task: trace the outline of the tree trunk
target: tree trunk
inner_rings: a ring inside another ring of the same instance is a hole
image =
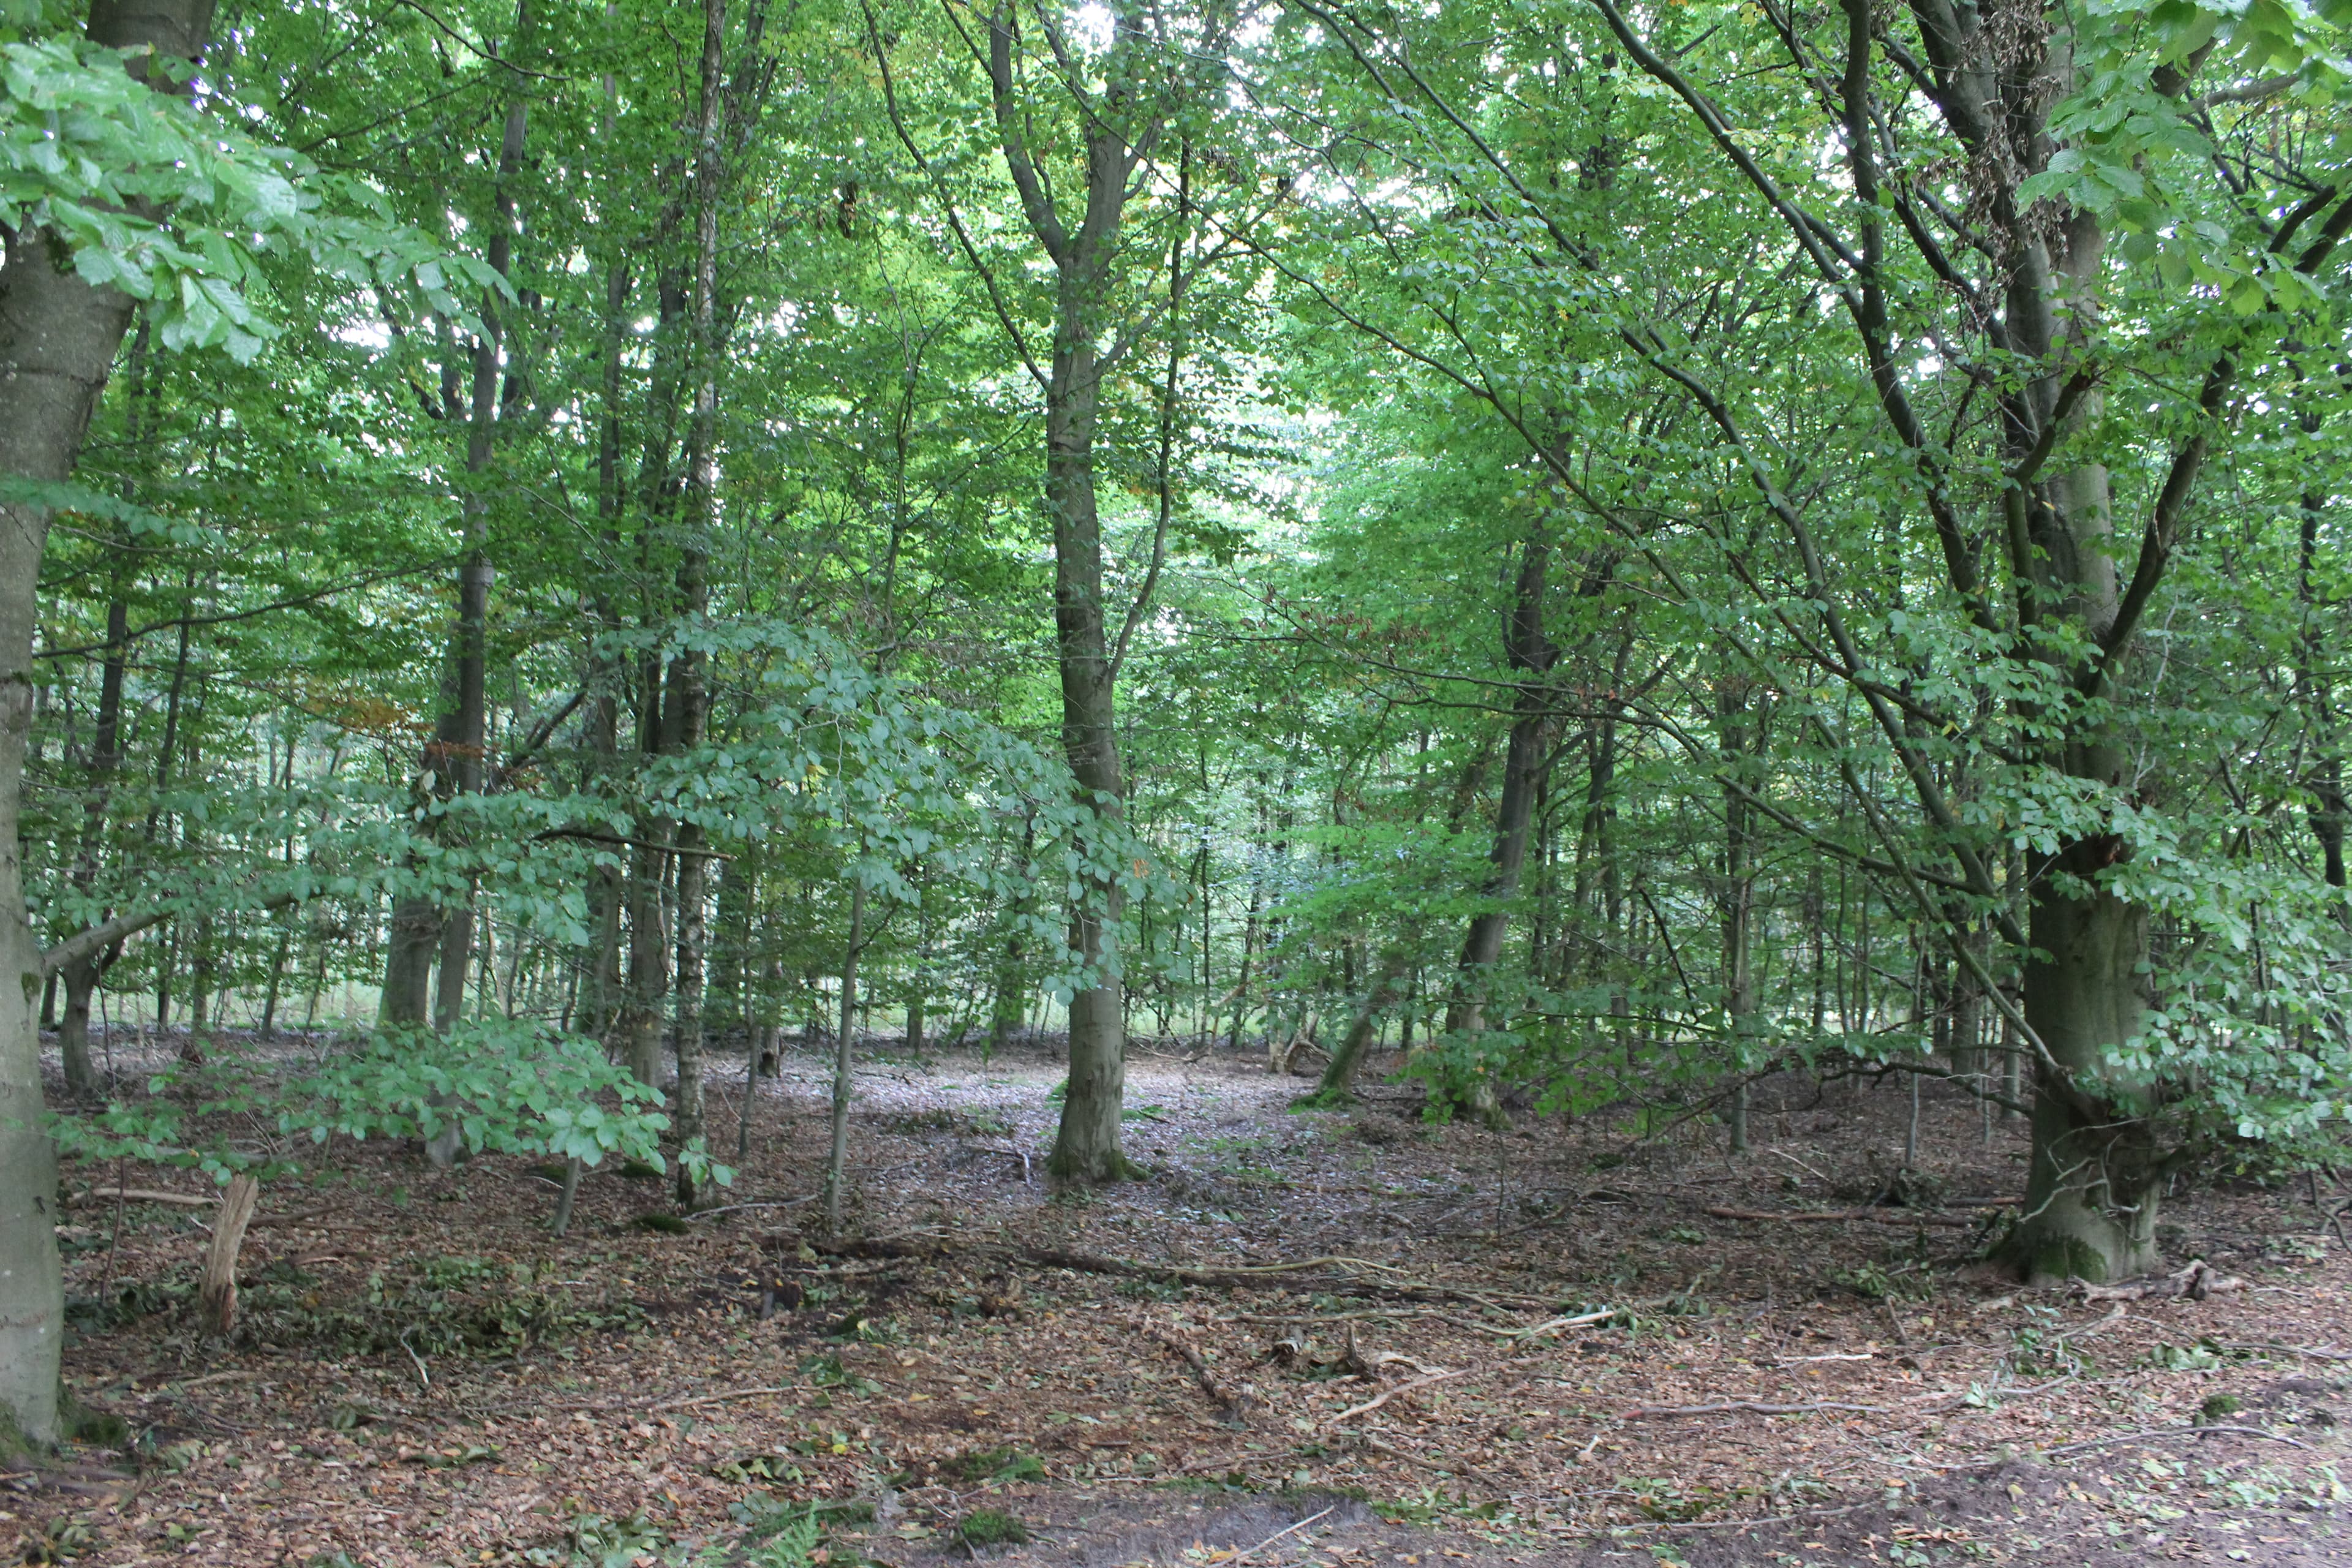
[[[235,1330],[237,1308],[236,1267],[244,1237],[257,1206],[258,1183],[255,1174],[240,1173],[228,1184],[215,1218],[213,1233],[201,1272],[198,1296],[199,1321],[205,1334],[226,1339]]]
[[[1028,90],[1014,70],[1015,17],[1001,10],[989,18],[987,67],[1002,154],[1032,235],[1056,269],[1055,304],[1049,361],[1042,375],[1046,439],[1044,503],[1055,550],[1055,605],[1064,748],[1079,800],[1108,819],[1121,816],[1125,789],[1116,733],[1115,673],[1107,632],[1095,460],[1103,364],[1097,360],[1103,317],[1121,258],[1120,233],[1133,175],[1160,124],[1138,101],[1136,17],[1123,9],[1114,15],[1107,56],[1087,68],[1105,84],[1083,113],[1083,216],[1075,228],[1066,225],[1026,138]],[[1123,899],[1115,880],[1089,886],[1070,915],[1070,943],[1097,983],[1074,995],[1069,1005],[1067,1089],[1049,1171],[1080,1185],[1121,1179],[1130,1173],[1119,1143],[1125,1046],[1124,1006],[1118,940]],[[1066,54],[1055,20],[1040,12],[1034,20]]]
[[[1749,1058],[1759,1028],[1758,988],[1753,963],[1752,924],[1755,881],[1753,868],[1753,811],[1745,790],[1754,784],[1752,758],[1764,751],[1764,718],[1757,713],[1751,731],[1748,688],[1737,677],[1727,677],[1718,682],[1717,700],[1725,826],[1721,930],[1722,1005],[1731,1047],[1730,1070],[1740,1078],[1731,1105],[1728,1147],[1733,1155],[1748,1152],[1747,1071],[1753,1066]]]
[[[1521,681],[1515,700],[1488,873],[1480,893],[1489,906],[1470,919],[1444,1022],[1446,1034],[1457,1041],[1474,1041],[1482,1030],[1486,977],[1500,957],[1509,918],[1507,904],[1517,892],[1526,858],[1534,805],[1548,760],[1550,698],[1544,679],[1559,655],[1542,629],[1550,542],[1539,531],[1526,540],[1505,639],[1508,664],[1536,678]],[[1493,1080],[1482,1068],[1466,1075],[1448,1075],[1442,1089],[1459,1108],[1492,1123],[1501,1119]]]
[[[853,1096],[853,1038],[858,958],[864,942],[866,889],[862,880],[853,879],[848,940],[845,950],[831,1109],[829,1152],[823,1183],[828,1233],[836,1236],[841,1233],[849,1118]]]
[[[458,614],[451,650],[455,705],[445,718],[440,765],[448,771],[451,793],[476,794],[483,787],[487,745],[487,614],[495,572],[488,559],[489,526],[487,479],[493,466],[501,380],[513,374],[502,362],[499,300],[487,292],[480,307],[484,329],[473,345],[465,466],[468,480],[461,500],[467,558],[459,570]],[[528,102],[518,94],[507,107],[494,190],[495,218],[486,245],[488,264],[501,278],[511,276],[516,210],[511,186],[525,156]],[[475,917],[470,899],[447,911],[443,924],[433,1021],[445,1033],[462,1018],[466,978],[470,965]],[[516,35],[509,48],[520,49],[529,27],[528,1],[517,7]]]
[[[1349,1027],[1332,1051],[1317,1089],[1295,1103],[1301,1108],[1335,1108],[1353,1100],[1355,1079],[1363,1059],[1377,1038],[1386,1012],[1400,999],[1412,968],[1414,944],[1408,939],[1387,950],[1378,963],[1366,993],[1352,1015]]]
[[[695,176],[696,257],[690,307],[697,378],[689,426],[688,525],[679,572],[681,611],[690,631],[697,631],[708,610],[707,561],[712,534],[719,519],[717,440],[719,343],[716,295],[721,162],[719,142],[726,13],[724,0],[705,0]],[[707,943],[705,893],[709,858],[700,853],[704,829],[690,821],[677,825],[677,961],[676,1043],[678,1082],[671,1120],[681,1151],[705,1137],[703,1012]],[[675,669],[677,750],[689,752],[703,742],[709,720],[704,654],[691,645],[678,655]],[[696,1182],[682,1161],[677,1176],[677,1200],[690,1208],[698,1199]]]
[[[2347,887],[2346,839],[2347,806],[2340,718],[2335,710],[2327,658],[2326,632],[2338,613],[2319,599],[2315,580],[2318,538],[2327,496],[2308,489],[2302,494],[2297,592],[2305,620],[2300,642],[2298,676],[2305,689],[2312,742],[2307,819],[2321,853],[2323,880],[2338,890]],[[2316,434],[2320,422],[2315,414],[2304,419],[2305,436]]]
[[[56,1169],[44,1122],[37,1014],[41,969],[22,883],[21,785],[37,681],[33,665],[39,575],[50,520],[49,508],[29,502],[0,502],[0,1411],[23,1439],[46,1444],[57,1435],[63,1287],[55,1236]],[[134,311],[128,296],[85,283],[42,234],[25,229],[11,237],[0,272],[0,472],[46,481],[65,481],[76,468],[91,414]],[[93,0],[87,32],[96,44],[191,59],[201,56],[213,16],[210,0]],[[134,55],[128,68],[143,77],[148,62]]]
[[[2151,1161],[2144,1097],[2147,1085],[2120,1080],[2106,1064],[2106,1053],[2143,1029],[2147,923],[2145,912],[2103,891],[2078,898],[2058,889],[2050,874],[2063,868],[2079,876],[2097,867],[2098,846],[2085,843],[2035,868],[2023,1001],[2026,1020],[2071,1084],[2041,1066],[2032,1116],[2032,1141],[2024,1215],[2010,1244],[2010,1257],[2029,1280],[2080,1278],[2095,1282],[2140,1273],[2157,1261],[2154,1232],[2161,1185]]]

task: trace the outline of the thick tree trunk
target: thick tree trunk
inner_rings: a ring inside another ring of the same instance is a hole
[[[2086,842],[2034,869],[2030,935],[2033,951],[2025,960],[2023,1009],[2027,1022],[2072,1083],[2041,1066],[2032,1111],[2032,1137],[2024,1215],[2010,1244],[2010,1256],[2031,1281],[2080,1278],[2095,1282],[2140,1273],[2157,1261],[2154,1233],[2161,1186],[2150,1155],[2146,1083],[2120,1081],[2106,1062],[2107,1053],[2142,1030],[2146,1005],[2147,921],[2144,911],[2103,891],[2078,898],[2058,888],[2052,874],[2063,869],[2079,876],[2100,869],[2103,846]]]
[[[50,518],[47,508],[29,503],[0,502],[0,1415],[24,1440],[45,1444],[56,1437],[63,1289],[55,1237],[56,1169],[44,1125],[37,1010],[41,986],[38,948],[26,915],[22,877],[19,796],[37,685],[33,663],[39,574]],[[59,482],[73,474],[94,406],[134,312],[127,296],[84,283],[42,233],[21,231],[7,237],[5,264],[0,266],[0,473]],[[93,42],[114,47],[149,46],[166,57],[200,57],[212,23],[212,0],[94,0],[87,30]]]
[[[2117,1072],[2109,1056],[2140,1032],[2147,1003],[2147,916],[2097,885],[2129,849],[2118,839],[2102,837],[2064,843],[2053,856],[2028,858],[2030,951],[2024,959],[2022,1015],[2051,1058],[2038,1064],[2025,1214],[2006,1245],[2011,1262],[2030,1280],[2078,1277],[2095,1281],[2129,1276],[2155,1262],[2154,1229],[2161,1187],[2149,1148],[2152,1084]],[[2024,500],[2041,581],[2034,585],[2095,647],[2111,637],[2120,605],[2108,471],[2095,463],[2055,475]],[[2039,237],[2024,242],[2014,263],[2008,304],[2012,342],[2053,368],[2026,395],[2042,400],[2041,418],[2054,419],[2059,361],[2073,335],[2088,328],[2065,315],[2095,305],[2103,237],[2095,223],[2079,215],[2063,231],[2054,256]],[[2132,762],[2124,746],[2077,716],[2051,761],[2070,774],[2112,791],[2123,787]],[[2074,421],[2094,426],[2103,416],[2102,396],[2095,392],[2081,399]],[[2091,886],[2087,893],[2060,883],[2060,874]]]

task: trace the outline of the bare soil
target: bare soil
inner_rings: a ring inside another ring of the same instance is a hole
[[[228,1343],[201,1339],[192,1314],[203,1209],[103,1197],[118,1187],[204,1194],[187,1173],[134,1166],[68,1172],[69,1392],[99,1421],[61,1463],[9,1476],[0,1521],[29,1561],[375,1566],[748,1560],[764,1535],[816,1504],[832,1568],[998,1561],[1083,1568],[1353,1568],[1663,1561],[1694,1564],[2351,1561],[2339,1419],[2352,1413],[2352,1265],[2324,1228],[2328,1191],[2234,1181],[2175,1194],[2162,1231],[2172,1265],[2200,1258],[2237,1284],[2200,1300],[2075,1301],[2065,1290],[2018,1291],[1977,1258],[2021,1184],[2022,1130],[1931,1095],[1916,1176],[1899,1179],[1908,1093],[1787,1080],[1757,1090],[1751,1155],[1727,1158],[1721,1128],[1692,1120],[1639,1138],[1635,1110],[1570,1122],[1522,1114],[1511,1131],[1425,1122],[1416,1089],[1375,1086],[1354,1112],[1291,1112],[1305,1080],[1271,1079],[1255,1056],[1146,1047],[1129,1069],[1129,1151],[1152,1174],[1095,1195],[1054,1194],[1042,1175],[1060,1070],[1046,1050],[893,1061],[886,1050],[858,1075],[856,1205],[841,1241],[823,1236],[814,1205],[827,1072],[809,1055],[759,1089],[750,1160],[718,1212],[670,1235],[637,1223],[666,1209],[667,1184],[604,1171],[583,1182],[571,1235],[547,1235],[556,1186],[524,1162],[488,1158],[436,1173],[413,1149],[343,1143],[299,1152],[306,1174],[270,1184],[243,1255],[244,1320]],[[958,1531],[981,1510],[1018,1521],[1029,1542],[968,1545]],[[731,1148],[741,1079],[713,1084],[713,1142]],[[1722,1218],[1710,1210],[1864,1213],[1832,1222]]]

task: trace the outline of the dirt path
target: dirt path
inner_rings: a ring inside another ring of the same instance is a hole
[[[1958,1105],[1930,1104],[1918,1207],[1826,1223],[1721,1218],[1707,1210],[1847,1211],[1885,1191],[1901,1153],[1903,1098],[1775,1084],[1758,1094],[1756,1155],[1727,1162],[1710,1127],[1637,1142],[1626,1119],[1528,1122],[1515,1133],[1424,1125],[1401,1089],[1349,1114],[1286,1112],[1295,1092],[1247,1058],[1147,1054],[1129,1072],[1130,1152],[1153,1176],[1084,1200],[1053,1197],[1041,1177],[1058,1069],[1044,1055],[874,1065],[859,1076],[857,1246],[828,1255],[803,1230],[822,1137],[821,1066],[803,1058],[761,1096],[751,1162],[722,1213],[674,1236],[635,1227],[662,1188],[608,1173],[584,1182],[573,1234],[546,1237],[552,1186],[520,1163],[488,1159],[441,1175],[401,1150],[335,1145],[311,1184],[273,1186],[246,1254],[247,1326],[226,1350],[195,1339],[185,1300],[202,1236],[185,1207],[76,1207],[65,1234],[79,1325],[68,1376],[84,1405],[122,1418],[144,1466],[136,1476],[21,1476],[0,1508],[35,1549],[93,1563],[373,1564],[665,1561],[774,1526],[785,1503],[825,1506],[829,1560],[1213,1563],[1329,1503],[1335,1511],[1248,1558],[1250,1568],[1354,1568],[1466,1553],[1468,1562],[1913,1563],[2018,1560],[2336,1562],[2352,1272],[2297,1192],[2204,1192],[2174,1204],[2167,1248],[2241,1283],[2200,1300],[2084,1302],[2005,1287],[1969,1258],[2011,1188],[2022,1142]],[[999,1505],[1034,1530],[1032,1544],[944,1548],[972,1508]],[[197,1189],[180,1173],[148,1170],[130,1184]]]

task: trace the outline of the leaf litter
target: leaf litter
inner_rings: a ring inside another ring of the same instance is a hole
[[[1356,1111],[1289,1112],[1294,1086],[1243,1055],[1135,1059],[1129,1150],[1150,1177],[1091,1194],[1054,1194],[1039,1181],[1059,1066],[1045,1053],[875,1062],[858,1081],[858,1180],[847,1234],[824,1237],[808,1204],[823,1144],[824,1068],[798,1058],[763,1091],[732,1209],[675,1234],[638,1227],[660,1186],[614,1171],[583,1181],[571,1234],[548,1236],[549,1189],[526,1162],[486,1157],[441,1173],[407,1150],[337,1142],[305,1185],[268,1193],[241,1264],[246,1318],[230,1343],[198,1339],[191,1304],[202,1210],[116,1193],[205,1195],[168,1170],[68,1172],[68,1212],[69,1391],[91,1440],[59,1465],[10,1474],[0,1508],[26,1561],[352,1566],[777,1562],[912,1568],[991,1558],[1049,1564],[1366,1568],[1659,1561],[1696,1564],[2188,1560],[2317,1564],[2347,1557],[2341,1427],[2352,1342],[2352,1270],[2296,1186],[2185,1192],[2167,1208],[2168,1270],[2240,1283],[2195,1300],[2167,1288],[2128,1301],[2015,1289],[1976,1259],[2000,1211],[2018,1178],[2023,1139],[1953,1103],[1927,1119],[1917,1213],[1881,1203],[1908,1100],[1788,1082],[1758,1089],[1755,1156],[1728,1161],[1713,1128],[1637,1140],[1627,1118],[1527,1119],[1513,1131],[1423,1122],[1415,1089],[1376,1086]]]

